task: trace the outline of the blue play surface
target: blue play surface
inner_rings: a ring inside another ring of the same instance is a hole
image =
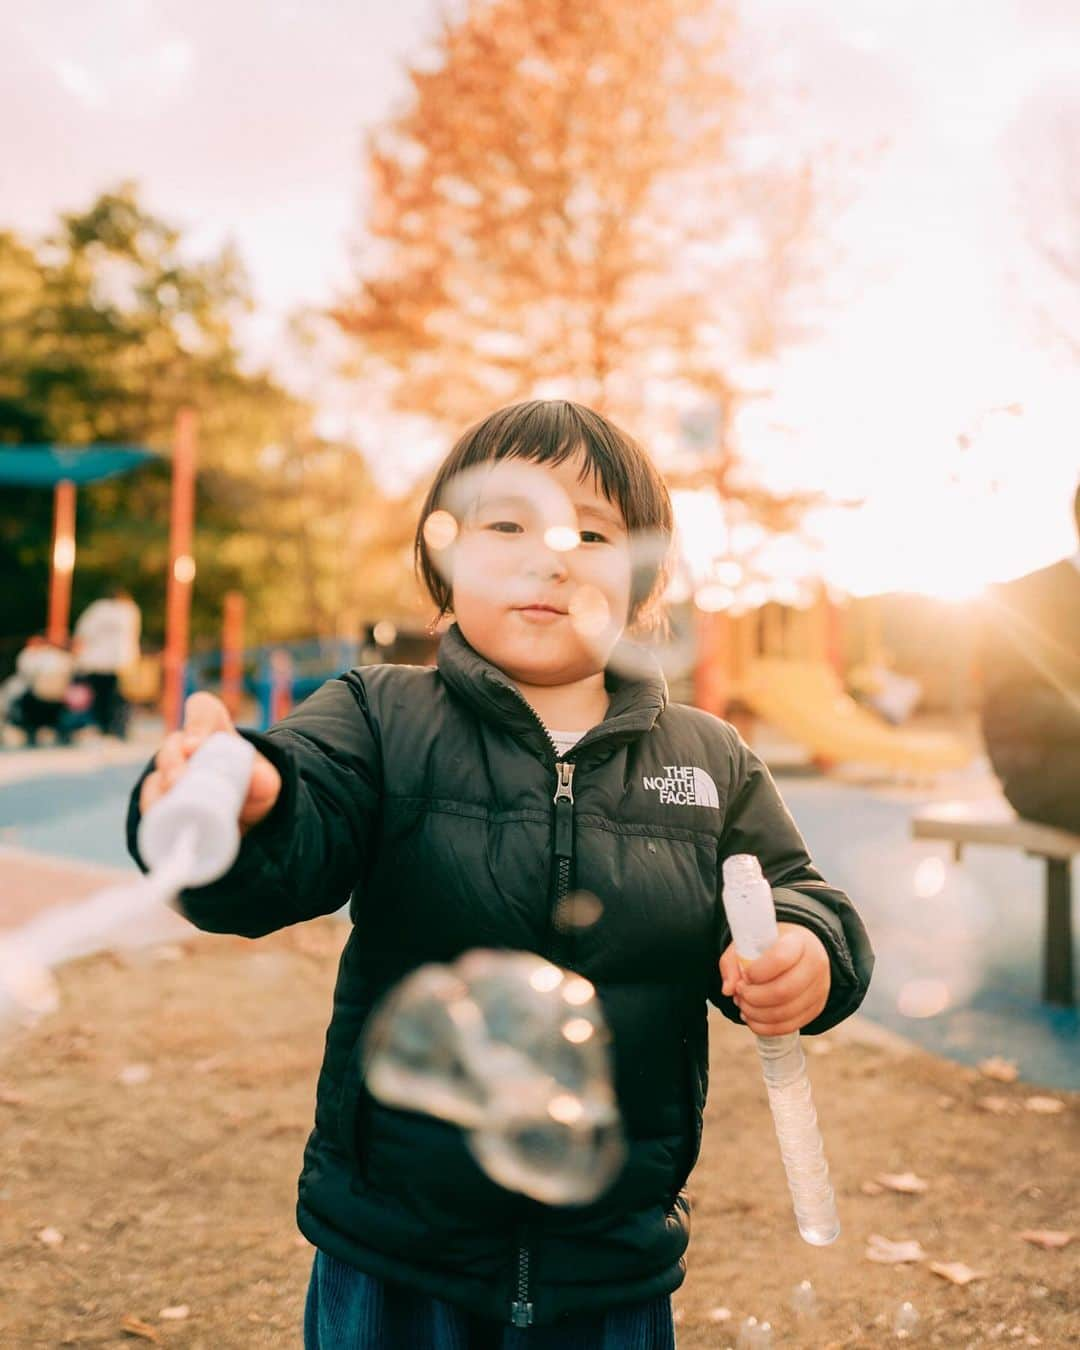
[[[910,840],[910,817],[921,803],[916,799],[822,779],[782,778],[779,786],[824,876],[847,891],[864,916],[878,956],[874,980],[863,1009],[866,1015],[934,1052],[970,1065],[994,1054],[1016,1061],[1025,1082],[1080,1090],[1080,1015],[1074,1010],[1048,1008],[1040,999],[1042,930],[1044,917],[1042,864],[1009,850],[969,847],[960,866],[952,863],[948,845]],[[139,772],[137,765],[118,765],[83,774],[39,778],[0,787],[0,843],[99,864],[129,865],[122,835],[127,795]],[[908,1015],[913,1005],[934,1006],[945,997],[948,1005],[926,1017]]]

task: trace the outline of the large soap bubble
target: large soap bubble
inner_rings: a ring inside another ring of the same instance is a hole
[[[463,1127],[476,1160],[496,1183],[548,1204],[586,1204],[607,1190],[623,1163],[625,1149],[613,1086],[608,1032],[591,982],[529,953],[476,950],[461,957],[453,966],[424,965],[394,988],[373,1015],[364,1041],[365,1076],[369,1091],[386,1104],[429,1113]]]

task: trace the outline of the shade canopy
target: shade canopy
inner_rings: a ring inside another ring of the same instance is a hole
[[[149,459],[158,457],[150,450],[131,446],[97,445],[90,447],[77,447],[57,445],[27,445],[14,447],[0,447],[0,485],[32,487],[51,487],[64,479],[79,484],[85,484],[127,473]]]

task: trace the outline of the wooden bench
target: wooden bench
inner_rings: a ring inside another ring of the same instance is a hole
[[[960,861],[964,847],[969,844],[1014,847],[1043,860],[1046,866],[1046,910],[1043,964],[1043,997],[1046,1002],[1068,1006],[1074,1005],[1071,906],[1071,859],[1080,853],[1080,835],[1020,818],[1003,798],[983,801],[938,803],[922,809],[912,820],[913,838],[942,840],[952,843],[956,861]]]

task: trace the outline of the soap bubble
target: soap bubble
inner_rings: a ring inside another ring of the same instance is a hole
[[[758,1318],[749,1315],[741,1324],[736,1345],[736,1350],[771,1350],[772,1344],[772,1331],[771,1324],[767,1321],[759,1323]]]
[[[911,1302],[905,1301],[898,1307],[893,1320],[893,1328],[896,1338],[904,1340],[911,1339],[917,1331],[920,1319],[917,1311]]]
[[[365,1073],[369,1092],[387,1104],[424,1111],[463,1127],[476,1160],[498,1184],[549,1204],[587,1203],[606,1190],[623,1163],[625,1150],[613,1086],[608,1033],[592,984],[530,953],[476,950],[465,954],[451,967],[426,965],[402,981],[376,1010],[365,1038]]]
[[[558,932],[581,932],[590,928],[598,922],[603,912],[603,903],[599,898],[590,893],[582,891],[570,893],[558,901],[553,918],[553,925]]]
[[[804,1279],[792,1290],[790,1302],[793,1311],[800,1320],[808,1320],[816,1316],[819,1310],[815,1291],[812,1284],[809,1280]]]
[[[902,1015],[914,1019],[921,1019],[937,1016],[947,1008],[953,1000],[948,984],[941,980],[933,979],[915,979],[904,982],[897,995],[897,1008]]]
[[[930,899],[940,894],[945,887],[948,877],[948,872],[945,861],[936,855],[921,860],[915,869],[913,879],[913,888],[917,897],[921,899]]]

